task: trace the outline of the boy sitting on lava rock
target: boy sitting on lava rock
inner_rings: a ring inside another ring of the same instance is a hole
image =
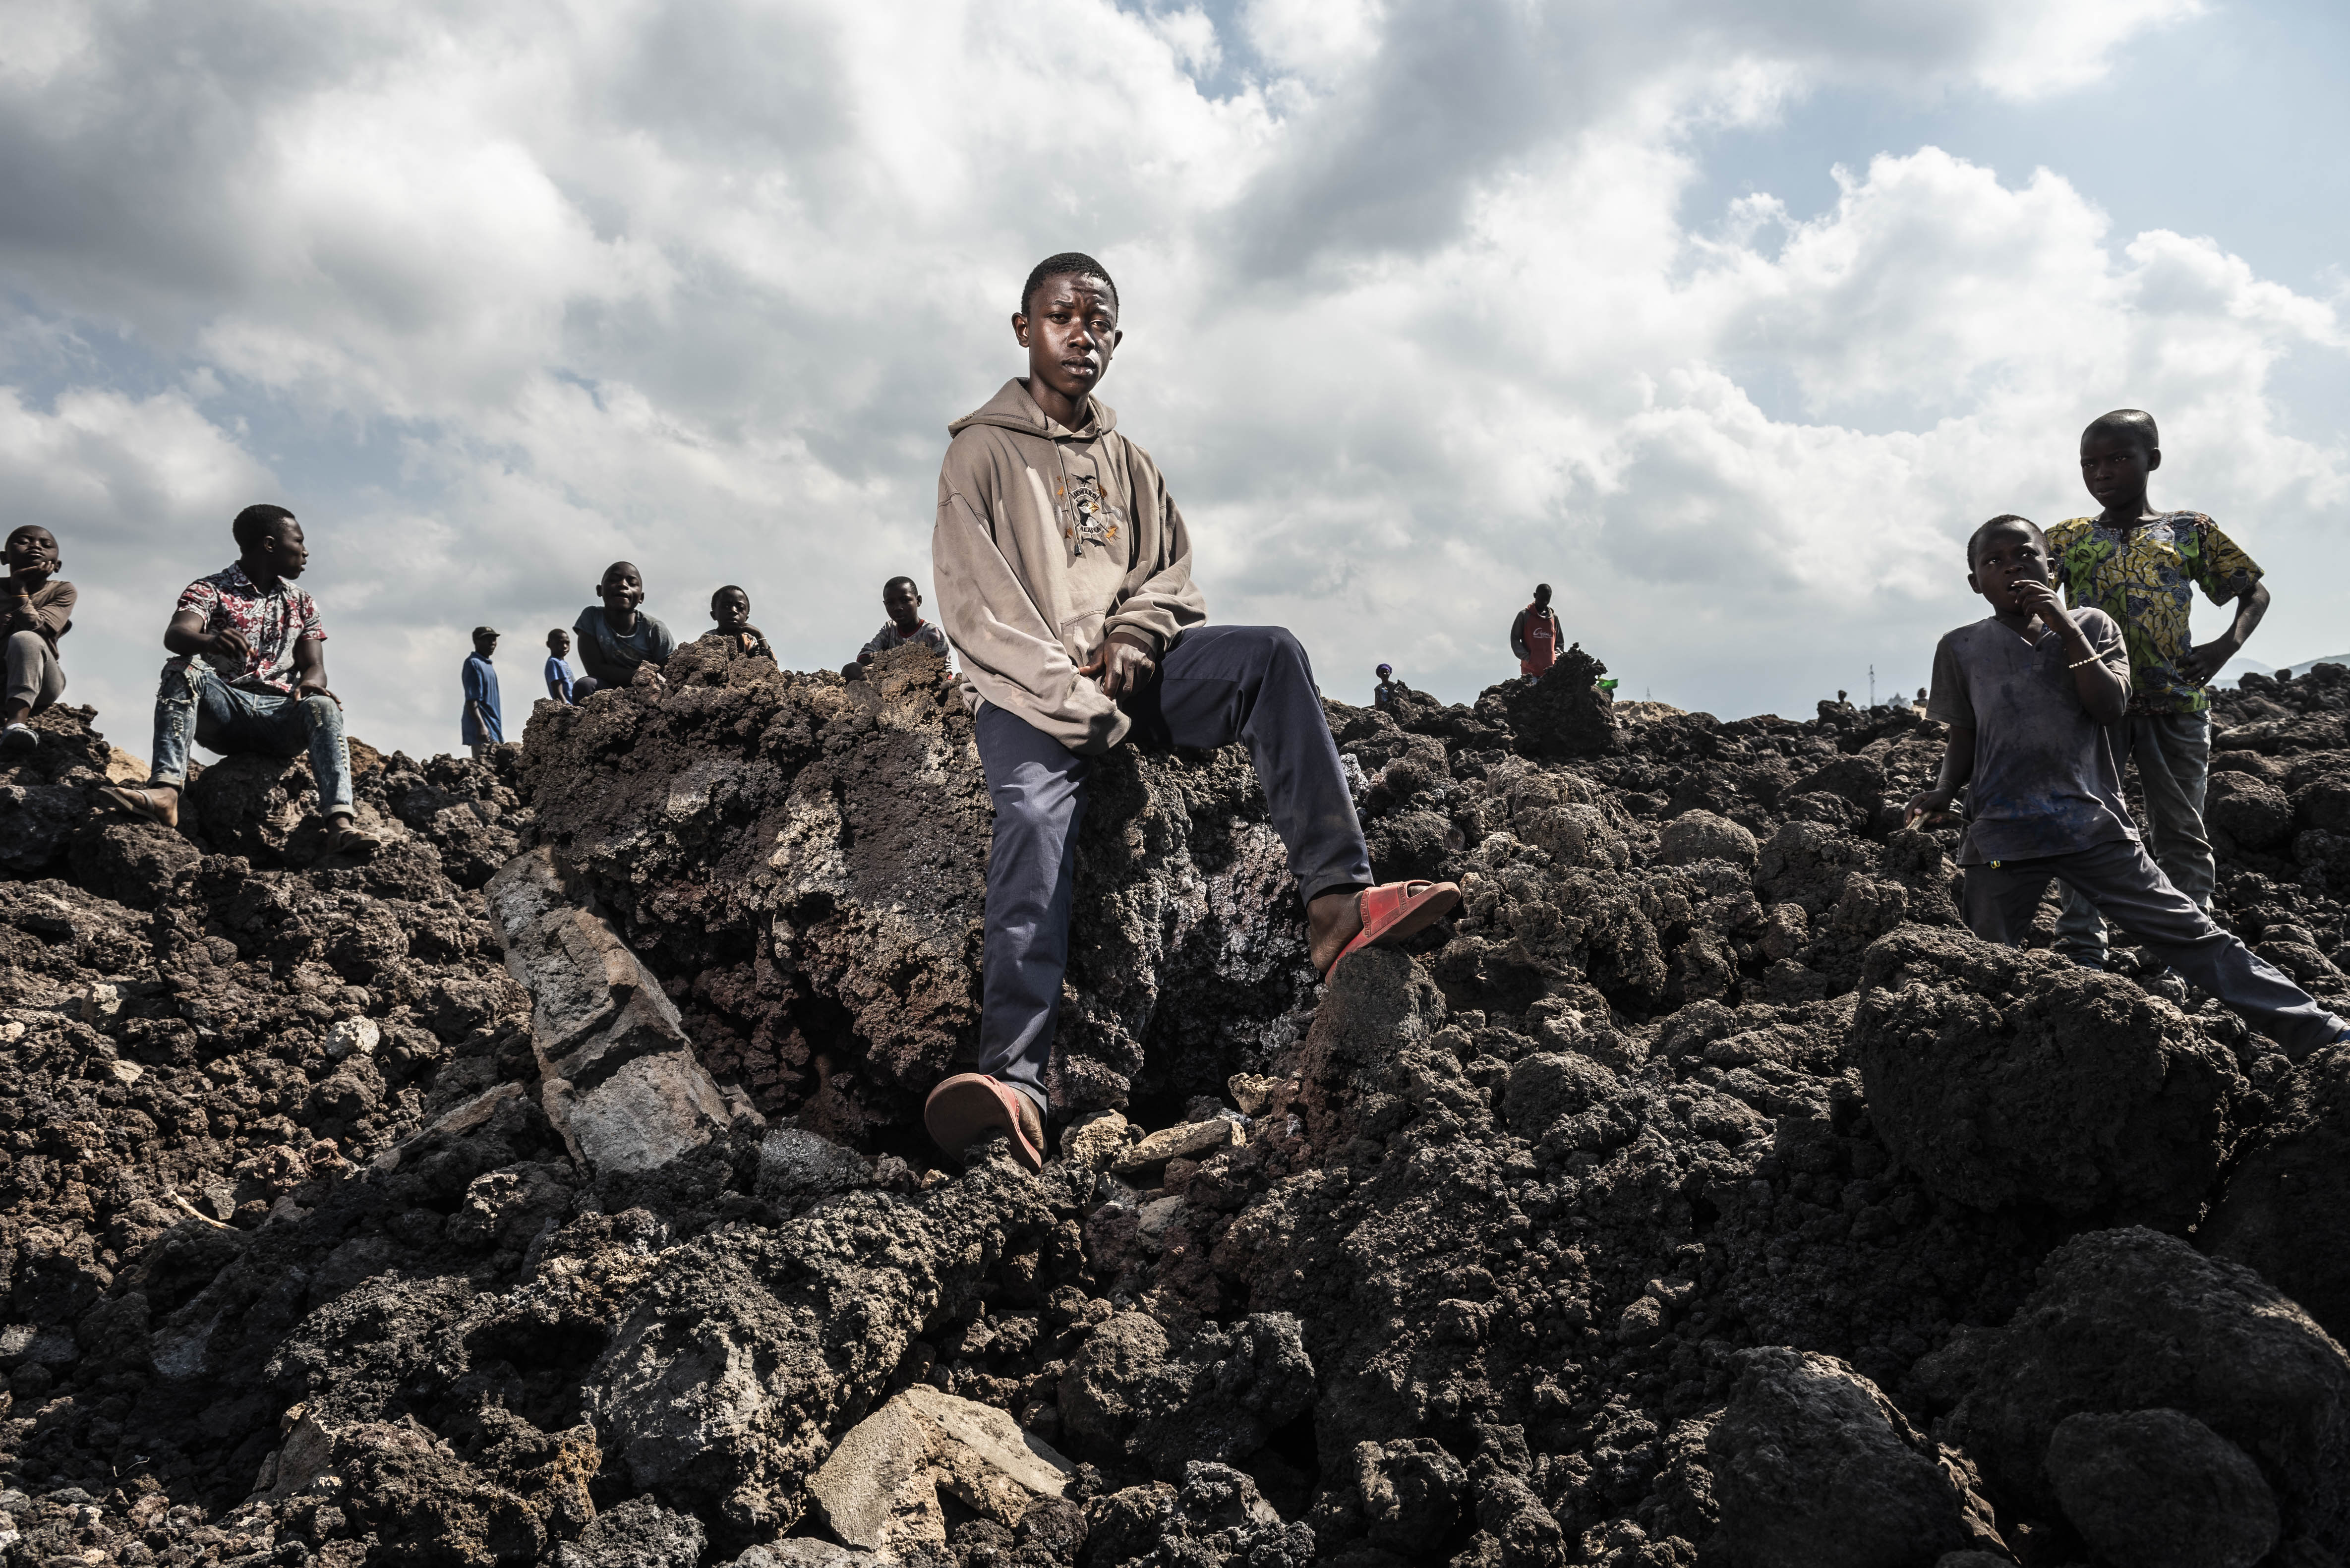
[[[1963,786],[1970,803],[1957,860],[1964,869],[1964,915],[1970,929],[1985,940],[2020,946],[2052,877],[2089,898],[2103,915],[2188,979],[2237,1011],[2299,1059],[2320,1046],[2350,1039],[2350,1027],[2207,916],[2147,856],[2126,806],[2106,727],[2120,720],[2130,692],[2130,655],[2116,620],[2095,607],[2067,613],[2054,587],[2046,536],[2027,519],[2005,514],[1982,524],[1969,540],[1969,585],[1990,603],[1991,617],[1945,635],[1936,650],[1928,714],[1950,727],[1938,784],[1909,800],[1907,819],[1939,819]]]
[[[717,630],[708,634],[727,642],[744,654],[775,660],[775,651],[761,631],[750,624],[751,604],[746,589],[731,585],[720,587],[712,597],[710,611]]]
[[[629,686],[643,665],[664,666],[674,650],[674,639],[666,625],[639,608],[645,596],[640,574],[634,564],[619,560],[608,566],[596,590],[602,604],[583,608],[575,624],[580,661],[586,673],[572,683],[573,702],[583,703],[599,689]]]
[[[0,622],[5,622],[5,701],[0,706],[0,753],[32,749],[38,738],[26,721],[56,702],[66,684],[57,642],[68,629],[78,594],[72,584],[53,576],[61,565],[57,543],[48,529],[27,524],[10,531],[4,546],[8,575],[0,580]]]
[[[156,704],[151,778],[144,788],[109,786],[102,797],[131,814],[176,828],[191,748],[197,742],[221,753],[293,757],[306,750],[328,826],[326,853],[368,854],[379,846],[376,837],[357,826],[348,750],[340,702],[328,686],[322,620],[312,597],[292,586],[307,564],[303,531],[291,511],[264,503],[244,508],[231,524],[240,557],[223,570],[192,583],[182,593],[162,640],[175,657],[165,665]]]
[[[885,585],[882,597],[887,618],[879,631],[860,649],[857,659],[858,665],[869,663],[877,655],[913,642],[930,648],[943,659],[951,659],[951,650],[942,629],[920,617],[922,597],[912,577],[900,576],[889,580]]]
[[[1033,270],[1010,323],[1029,366],[977,411],[955,422],[941,473],[932,551],[943,624],[964,661],[962,683],[994,812],[987,893],[978,1071],[947,1078],[926,1101],[925,1124],[951,1155],[999,1132],[1029,1169],[1042,1168],[1047,1070],[1066,966],[1074,859],[1089,763],[1136,732],[1160,744],[1208,748],[1246,742],[1307,911],[1310,958],[1324,974],[1358,947],[1399,943],[1440,919],[1460,901],[1451,883],[1372,883],[1367,848],[1305,651],[1285,628],[1211,625],[1191,573],[1189,533],[1151,458],[1115,429],[1115,414],[1093,396],[1121,338],[1118,290],[1097,261],[1063,253]]]

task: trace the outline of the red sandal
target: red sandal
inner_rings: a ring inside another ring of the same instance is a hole
[[[1357,895],[1357,906],[1363,929],[1338,953],[1324,974],[1326,981],[1344,959],[1362,948],[1397,946],[1425,929],[1459,906],[1461,895],[1456,883],[1419,880],[1382,884],[1364,890]]]

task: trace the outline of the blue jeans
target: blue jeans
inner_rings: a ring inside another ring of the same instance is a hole
[[[2137,842],[2116,841],[2058,856],[1964,867],[1964,916],[1970,929],[1982,940],[2016,947],[2028,931],[2050,878],[2062,877],[2118,927],[2181,976],[2230,1007],[2298,1060],[2315,1048],[2342,1039],[2348,1026],[2238,939],[2219,927],[2165,876]]]
[[[2109,731],[2116,762],[2125,771],[2135,761],[2145,804],[2146,820],[2138,824],[2147,851],[2174,888],[2208,914],[2216,883],[2215,859],[2203,820],[2210,749],[2210,722],[2208,713],[2127,715]],[[2090,967],[2104,968],[2107,958],[2106,922],[2093,901],[2066,883],[2054,944],[2059,952]]]
[[[1168,650],[1151,684],[1127,703],[1137,738],[1163,744],[1208,748],[1245,742],[1302,898],[1371,884],[1367,850],[1305,653],[1291,634],[1280,628],[1207,626],[1188,631]],[[976,717],[977,743],[994,810],[986,896],[983,1001],[978,1067],[1047,1107],[1045,1082],[1068,956],[1075,848],[1083,816],[1088,761],[1003,709],[983,704]]]
[[[196,742],[223,754],[253,754],[291,758],[307,751],[323,815],[349,815],[354,811],[351,771],[341,709],[332,699],[317,694],[298,700],[289,693],[255,691],[229,685],[207,663],[192,659],[174,661],[164,668],[157,700],[150,784],[177,787],[185,783],[190,749]]]

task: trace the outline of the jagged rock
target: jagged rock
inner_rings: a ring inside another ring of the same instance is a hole
[[[2239,772],[2215,772],[2210,777],[2206,803],[2206,818],[2209,825],[2227,834],[2241,848],[2259,851],[2272,850],[2291,838],[2294,825],[2294,810],[2282,791],[2264,780]]]
[[[2175,1229],[2192,1223],[2242,1133],[2241,1106],[2249,1090],[2230,1053],[2194,1021],[2118,977],[2089,971],[2056,956],[1993,946],[1960,932],[1911,927],[1882,939],[1867,950],[1852,1043],[1875,1122],[1888,1148],[1923,1173],[1941,1194],[1985,1210],[2026,1200],[2074,1214],[2109,1210]]]
[[[1430,1551],[1453,1529],[1468,1483],[1467,1469],[1438,1443],[1425,1438],[1395,1438],[1383,1445],[1367,1441],[1357,1444],[1351,1456],[1355,1486],[1369,1541],[1376,1546],[1411,1555]]]
[[[636,1289],[605,1350],[584,1377],[583,1403],[633,1486],[686,1502],[742,1530],[787,1529],[806,1506],[806,1480],[832,1447],[826,1426],[869,1405],[931,1315],[969,1302],[992,1262],[1029,1248],[1055,1227],[1032,1182],[1002,1159],[978,1164],[964,1179],[910,1200],[879,1190],[848,1191],[778,1229],[709,1231],[678,1247],[664,1268]]]
[[[1667,865],[1686,865],[1708,859],[1724,860],[1751,868],[1759,857],[1759,847],[1752,833],[1739,824],[1703,810],[1690,811],[1666,824],[1659,833],[1659,858]]]
[[[2096,1560],[2142,1568],[2251,1568],[2277,1545],[2280,1531],[2276,1498],[2251,1458],[2196,1419],[2175,1410],[2160,1409],[2106,1415],[2080,1413],[2059,1422],[2051,1438],[2045,1468],[2064,1515],[2088,1543]]]
[[[967,714],[936,659],[916,647],[878,657],[862,682],[778,672],[760,660],[728,660],[698,646],[679,651],[663,692],[633,687],[588,707],[536,710],[522,756],[542,841],[556,845],[657,971],[692,979],[684,1011],[713,1068],[743,1077],[764,1110],[799,1112],[806,1126],[854,1139],[918,1120],[920,1100],[974,1039],[990,812]],[[1259,1070],[1312,989],[1300,908],[1243,751],[1231,747],[1208,758],[1145,756],[1128,745],[1095,764],[1078,854],[1068,988],[1049,1078],[1060,1115],[1124,1105],[1130,1094],[1178,1080],[1221,1083],[1235,1070]]]
[[[872,1167],[862,1157],[816,1134],[797,1127],[781,1127],[771,1129],[760,1144],[756,1188],[761,1196],[772,1199],[806,1197],[869,1184],[873,1179]]]
[[[2287,1547],[2339,1555],[2350,1543],[2350,1487],[2342,1459],[2350,1452],[2350,1357],[2289,1300],[2245,1269],[2202,1256],[2184,1242],[2139,1227],[2078,1236],[2050,1253],[2039,1288],[2002,1331],[1976,1336],[1953,1350],[1963,1364],[1944,1374],[1969,1389],[1948,1420],[1945,1436],[1976,1459],[1996,1494],[2026,1517],[2054,1518],[2062,1505],[2054,1480],[2044,1462],[2056,1429],[2069,1416],[2170,1409],[2190,1417],[2251,1457],[2275,1496]]]
[[[696,1056],[673,1003],[608,923],[571,900],[547,849],[519,856],[487,886],[490,909],[502,928],[506,970],[533,997],[532,1041],[544,1077],[544,1107],[579,1158],[599,1177],[640,1177],[691,1158],[731,1128],[734,1116]]]
[[[1017,1527],[1037,1500],[1067,1496],[1076,1469],[1049,1447],[1025,1433],[1003,1411],[918,1385],[897,1396],[844,1436],[807,1484],[829,1530],[850,1545],[882,1551],[946,1540],[941,1491],[1005,1527]]]
[[[1954,1475],[1933,1441],[1918,1433],[1877,1386],[1835,1358],[1774,1346],[1742,1352],[1729,1406],[1707,1438],[1721,1527],[1715,1547],[1733,1568],[1928,1568],[1945,1552],[2003,1545],[1991,1521],[1991,1509]]]
[[[1262,1497],[1252,1477],[1222,1464],[1195,1461],[1185,1467],[1181,1486],[1160,1482],[1124,1490],[1096,1500],[1089,1510],[1086,1561],[1101,1568],[1149,1568],[1174,1563],[1246,1563],[1253,1568],[1307,1568],[1317,1560],[1314,1533],[1303,1523],[1284,1523],[1278,1512]]]
[[[1245,1459],[1261,1449],[1269,1436],[1305,1407],[1315,1396],[1314,1367],[1303,1346],[1296,1320],[1284,1314],[1253,1314],[1226,1331],[1206,1328],[1179,1343],[1147,1314],[1119,1313],[1092,1334],[1061,1381],[1061,1417],[1066,1431],[1094,1450],[1133,1462],[1164,1480],[1180,1478],[1194,1459],[1226,1463]]]
[[[1224,1116],[1212,1116],[1201,1121],[1187,1123],[1152,1132],[1116,1154],[1111,1168],[1122,1176],[1132,1176],[1177,1158],[1200,1159],[1243,1140],[1240,1127]]]
[[[2350,1048],[2330,1047],[2312,1054],[2269,1091],[2274,1109],[2266,1126],[2250,1141],[2228,1179],[2224,1192],[2199,1233],[2199,1245],[2213,1254],[2250,1267],[2287,1294],[2339,1342],[2350,1337]]]
[[[661,1507],[650,1498],[634,1498],[593,1519],[573,1541],[558,1545],[552,1555],[551,1568],[698,1568],[706,1542],[706,1532],[698,1520]]]

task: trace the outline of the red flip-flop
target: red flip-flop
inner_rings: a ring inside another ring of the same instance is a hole
[[[1326,981],[1346,957],[1363,948],[1398,945],[1422,931],[1459,906],[1461,895],[1456,883],[1418,880],[1383,884],[1364,890],[1357,895],[1357,907],[1363,923],[1361,931],[1342,950],[1324,972]]]
[[[941,1148],[957,1158],[980,1139],[999,1132],[1008,1135],[1014,1157],[1031,1172],[1042,1171],[1043,1119],[1031,1099],[986,1075],[966,1073],[951,1076],[937,1085],[927,1098],[924,1109],[925,1127]]]

